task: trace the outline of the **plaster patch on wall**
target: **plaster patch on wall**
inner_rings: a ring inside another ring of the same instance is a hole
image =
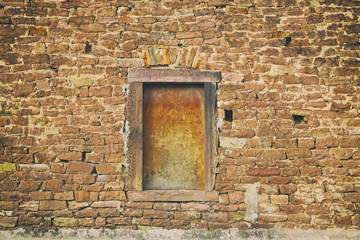
[[[251,184],[247,185],[247,188],[245,194],[245,203],[247,207],[246,210],[246,215],[244,220],[254,223],[258,217],[258,215],[257,213],[259,201],[258,190],[260,186],[259,182],[254,184]]]
[[[247,139],[239,138],[221,137],[220,138],[220,146],[227,148],[232,148],[241,149],[246,145],[247,141]]]
[[[223,118],[219,117],[217,123],[217,128],[220,133],[222,129],[224,123]]]
[[[127,161],[127,154],[126,154],[128,150],[128,138],[130,134],[129,123],[126,119],[124,122],[124,123],[122,131],[123,135],[124,145],[124,150],[125,156],[124,161],[120,164],[119,165],[116,170],[117,172],[121,172],[120,171],[124,165],[128,170],[129,165]]]
[[[128,172],[129,165],[127,161],[127,156],[126,154],[128,150],[128,139],[130,132],[129,127],[129,123],[125,118],[124,122],[121,132],[123,133],[124,149],[124,160],[121,164],[120,163],[116,169],[117,172],[126,173]],[[126,98],[128,93],[129,84],[125,84],[123,87],[122,92],[125,93]]]

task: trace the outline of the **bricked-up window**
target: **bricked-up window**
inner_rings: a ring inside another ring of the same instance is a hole
[[[180,70],[138,69],[129,71],[128,79],[129,83],[129,89],[126,110],[126,117],[129,129],[126,157],[129,164],[129,172],[126,178],[126,187],[129,192],[130,201],[218,201],[218,193],[213,191],[214,179],[213,165],[216,153],[215,107],[216,103],[216,82],[220,80],[220,73],[195,70]]]

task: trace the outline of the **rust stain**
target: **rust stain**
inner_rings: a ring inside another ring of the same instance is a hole
[[[143,113],[143,190],[156,189],[205,189],[205,146],[204,142],[205,138],[204,131],[204,92],[202,84],[144,84]]]

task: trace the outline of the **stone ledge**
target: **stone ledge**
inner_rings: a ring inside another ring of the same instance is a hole
[[[219,82],[221,79],[221,72],[205,71],[190,69],[129,69],[128,74],[128,81],[131,82]]]
[[[297,240],[314,240],[337,239],[360,239],[360,230],[329,229],[327,230],[310,230],[288,229],[257,229],[243,230],[235,229],[211,231],[202,229],[200,230],[168,230],[156,228],[155,227],[149,230],[138,230],[118,229],[114,230],[106,229],[79,229],[75,230],[69,229],[64,229],[34,232],[32,231],[26,231],[23,229],[19,229],[12,231],[0,231],[0,239],[53,239],[69,239],[73,240],[86,239],[97,239],[101,240],[110,239],[126,240],[147,239],[147,240],[170,239],[174,240],[181,239],[201,240],[206,239],[231,239],[242,240],[240,239],[263,240],[273,239],[282,240],[288,239]]]

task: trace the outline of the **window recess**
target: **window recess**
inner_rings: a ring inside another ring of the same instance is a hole
[[[176,70],[152,69],[129,70],[128,76],[129,88],[126,111],[126,118],[129,126],[128,147],[126,154],[129,170],[126,180],[126,190],[131,201],[218,201],[218,193],[213,191],[214,183],[214,162],[216,154],[216,131],[215,124],[216,84],[220,79],[220,73],[185,69]]]

